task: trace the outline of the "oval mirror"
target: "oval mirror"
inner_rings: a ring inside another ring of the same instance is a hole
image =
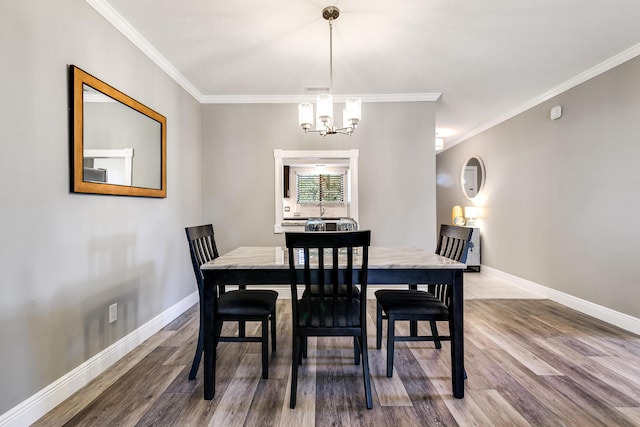
[[[461,173],[461,185],[463,193],[467,198],[472,199],[480,194],[485,182],[485,168],[483,162],[480,157],[475,156],[468,159],[463,166]]]

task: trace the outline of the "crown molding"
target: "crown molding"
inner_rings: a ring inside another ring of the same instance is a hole
[[[511,110],[482,125],[446,144],[443,150],[439,151],[440,153],[485,131],[556,96],[571,89],[632,59],[640,55],[640,43],[635,45],[583,72],[570,79],[539,95]]]
[[[105,0],[85,0],[89,4],[128,39],[186,91],[197,100],[201,102],[202,96],[201,92],[167,60],[125,19]]]
[[[374,94],[362,95],[361,98],[363,102],[436,102],[440,97],[442,93],[436,92],[432,93],[408,93],[386,94]]]
[[[311,95],[203,95],[200,102],[204,104],[239,104],[248,103],[255,104],[268,103],[272,104],[281,103],[292,103],[315,102],[317,96]],[[333,95],[334,102],[343,102],[350,97],[359,97],[362,102],[430,102],[437,101],[441,95],[440,93],[400,93],[396,94],[371,94]]]

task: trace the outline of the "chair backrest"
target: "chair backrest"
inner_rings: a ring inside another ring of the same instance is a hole
[[[215,243],[214,232],[212,224],[197,226],[185,228],[190,251],[191,259],[199,290],[201,292],[203,288],[203,277],[200,267],[207,262],[219,257],[219,254]]]
[[[467,254],[470,246],[470,242],[473,229],[471,228],[442,224],[440,228],[440,232],[436,249],[436,253],[456,261],[466,263]],[[429,291],[449,307],[451,302],[451,287],[447,285],[437,284],[429,284]]]
[[[360,328],[366,325],[366,298],[358,298],[354,291],[354,285],[360,285],[360,293],[366,296],[368,265],[368,254],[371,232],[366,230],[348,232],[286,233],[285,238],[288,251],[292,301],[292,313],[295,327],[314,328],[321,333],[321,329],[348,328]],[[298,285],[304,285],[305,289],[302,300],[298,301],[297,296]],[[304,312],[303,321],[295,322]],[[314,293],[310,292],[312,285],[316,289]]]
[[[465,263],[470,245],[471,236],[473,231],[473,228],[448,225],[442,224],[440,228],[440,232],[435,253],[460,262]]]

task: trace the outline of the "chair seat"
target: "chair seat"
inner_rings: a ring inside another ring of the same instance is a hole
[[[218,302],[218,307],[217,314],[223,316],[264,316],[269,314],[273,311],[278,295],[277,291],[265,290],[233,290],[220,295]]]
[[[385,292],[381,292],[379,296],[377,291],[376,293],[377,301],[381,308],[389,315],[391,314],[397,317],[405,316],[409,316],[415,319],[423,316],[431,318],[432,317],[446,318],[449,312],[446,305],[429,293],[421,291],[405,290],[385,290]]]
[[[375,295],[376,299],[381,297],[388,293],[397,293],[398,295],[401,293],[405,293],[408,298],[416,294],[417,293],[425,294],[430,296],[432,297],[434,296],[430,293],[425,291],[420,290],[398,289],[380,289],[375,291]]]

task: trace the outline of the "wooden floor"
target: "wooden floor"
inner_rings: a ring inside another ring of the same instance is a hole
[[[342,425],[357,426],[468,426],[640,426],[640,338],[548,300],[534,299],[468,299],[465,303],[465,364],[468,375],[464,399],[454,399],[451,394],[448,343],[439,351],[430,343],[397,343],[394,378],[385,377],[385,350],[375,350],[375,301],[369,301],[369,349],[374,405],[372,411],[365,408],[361,368],[352,364],[352,342],[348,339],[309,339],[309,357],[300,370],[296,410],[289,409],[290,333],[290,301],[278,301],[278,351],[271,356],[269,379],[261,380],[259,343],[221,343],[218,349],[218,374],[215,400],[203,401],[202,366],[195,381],[187,380],[198,331],[198,307],[192,308],[37,422],[35,426],[314,426]]]

